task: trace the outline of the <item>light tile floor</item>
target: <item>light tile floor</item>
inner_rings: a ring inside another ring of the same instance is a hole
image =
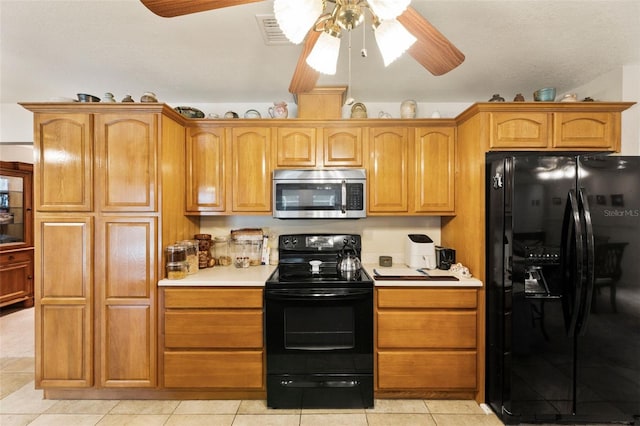
[[[35,426],[80,426],[89,425],[112,426],[118,425],[137,426],[192,426],[367,426],[498,426],[503,425],[495,415],[487,413],[474,401],[424,400],[376,400],[374,409],[332,410],[274,410],[266,407],[264,400],[153,401],[129,400],[44,400],[42,391],[34,389],[34,340],[33,321],[34,309],[30,308],[13,312],[0,317],[0,426],[30,425]]]

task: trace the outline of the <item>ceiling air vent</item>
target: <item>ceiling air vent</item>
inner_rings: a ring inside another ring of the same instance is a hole
[[[281,30],[274,15],[256,15],[256,19],[266,45],[289,44],[290,43]]]

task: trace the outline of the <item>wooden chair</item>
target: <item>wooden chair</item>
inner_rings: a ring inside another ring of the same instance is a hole
[[[595,313],[597,309],[597,299],[600,294],[603,287],[609,287],[610,298],[610,302],[613,312],[617,312],[616,297],[616,286],[622,274],[621,261],[624,249],[628,243],[603,243],[601,244],[596,244],[595,251],[595,279],[591,310]]]

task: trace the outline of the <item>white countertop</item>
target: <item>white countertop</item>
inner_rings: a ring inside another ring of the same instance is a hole
[[[474,277],[464,277],[459,274],[452,273],[451,271],[435,269],[426,271],[430,277],[447,276],[455,276],[459,281],[439,280],[384,280],[377,280],[374,270],[378,270],[382,275],[391,270],[394,276],[398,272],[402,272],[406,270],[407,275],[415,274],[415,269],[409,268],[403,265],[399,266],[393,266],[392,268],[382,267],[376,264],[364,264],[365,269],[373,279],[376,287],[483,287],[482,281]]]
[[[175,280],[163,279],[158,282],[158,286],[250,286],[258,286],[263,287],[266,281],[277,266],[266,265],[258,266],[251,266],[247,268],[237,268],[232,265],[229,266],[215,266],[211,268],[202,269],[194,274],[188,275],[183,279]]]
[[[265,283],[276,267],[271,265],[251,266],[247,268],[236,268],[232,266],[218,266],[199,270],[196,274],[188,275],[183,279],[177,280],[162,279],[158,282],[158,286],[202,286],[206,287],[225,286],[248,286],[263,287]],[[429,270],[428,275],[433,276],[455,276],[459,281],[431,280],[427,281],[421,280],[376,280],[374,269],[384,273],[385,269],[395,272],[402,268],[406,268],[407,274],[411,274],[414,270],[407,267],[402,267],[395,266],[390,269],[374,264],[365,264],[364,267],[368,274],[373,278],[375,287],[475,287],[482,287],[482,282],[474,277],[468,278],[443,270]]]

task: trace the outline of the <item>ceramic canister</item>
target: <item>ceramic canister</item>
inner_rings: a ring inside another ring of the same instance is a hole
[[[401,108],[400,114],[401,112],[401,118],[408,119],[412,119],[416,117],[417,105],[416,101],[414,100],[406,100],[401,103]]]

